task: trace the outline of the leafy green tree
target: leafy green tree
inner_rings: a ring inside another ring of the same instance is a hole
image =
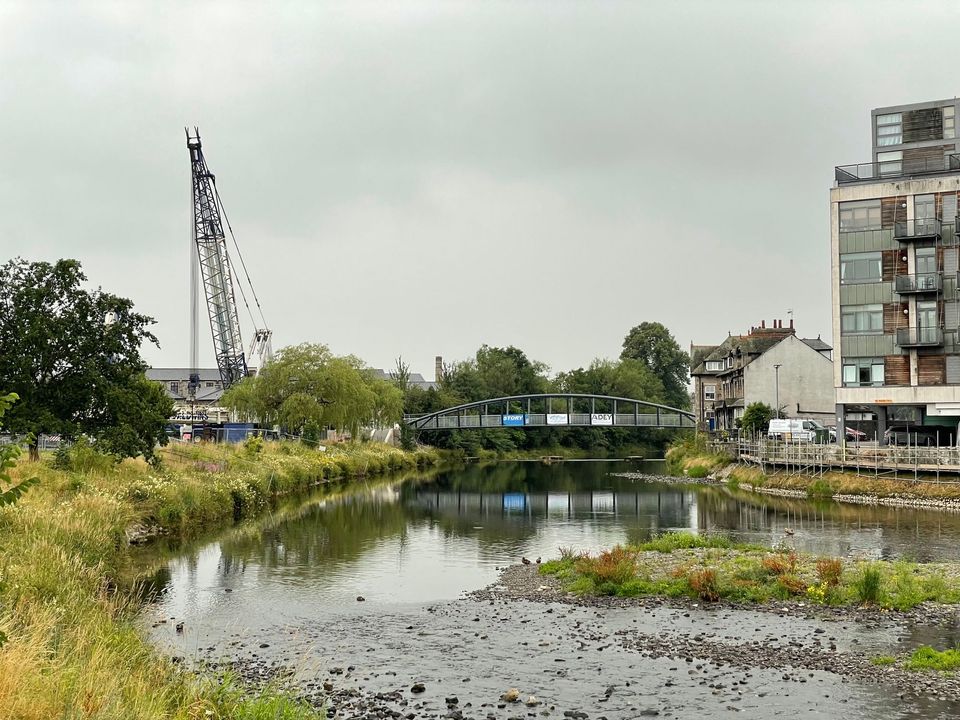
[[[754,402],[746,407],[743,414],[740,419],[740,427],[747,432],[765,432],[774,413],[773,409],[767,404],[760,402]]]
[[[689,375],[689,355],[681,349],[672,335],[664,325],[658,322],[644,322],[630,330],[624,340],[620,359],[634,359],[643,362],[660,380],[663,385],[665,403],[673,407],[686,408],[691,404],[687,386]]]
[[[21,400],[9,412],[5,421],[10,432],[36,437],[41,433],[61,435],[65,440],[83,434],[105,441],[105,448],[119,456],[142,453],[151,459],[155,443],[166,443],[163,424],[172,413],[172,405],[147,386],[139,348],[143,342],[158,343],[148,328],[154,321],[149,317],[135,312],[131,301],[103,291],[83,288],[86,279],[77,260],[64,259],[54,263],[30,262],[17,258],[0,266],[0,385],[17,394]],[[38,456],[36,442],[29,447],[32,459]]]
[[[403,412],[403,393],[393,383],[379,379],[358,359],[352,356],[338,357],[333,355],[326,346],[315,344],[302,344],[285,348],[254,377],[246,378],[223,394],[222,403],[245,418],[282,426],[296,433],[301,433],[312,424],[320,427],[329,426],[357,437],[361,428],[367,426],[384,427],[399,421]]]
[[[470,402],[499,397],[547,392],[551,385],[547,375],[549,369],[545,364],[530,360],[523,351],[513,346],[502,348],[483,345],[473,359],[456,363],[445,373],[441,383],[442,389],[462,402]]]

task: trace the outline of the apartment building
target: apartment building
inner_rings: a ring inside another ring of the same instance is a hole
[[[835,355],[836,422],[839,428],[854,422],[883,441],[884,430],[892,424],[941,425],[956,429],[960,418],[960,300],[957,281],[958,267],[957,209],[960,190],[960,164],[956,136],[957,99],[950,99],[875,109],[871,114],[873,155],[871,162],[837,167],[830,199],[833,335]]]
[[[779,403],[782,417],[811,418],[828,425],[832,421],[834,402],[832,348],[819,338],[798,339],[792,320],[786,328],[781,320],[774,320],[769,327],[763,322],[745,335],[730,335],[718,345],[690,345],[691,375],[693,382],[693,405],[699,428],[706,430],[734,430],[747,405],[761,401],[775,409]]]

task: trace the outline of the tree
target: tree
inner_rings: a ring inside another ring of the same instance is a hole
[[[154,320],[133,310],[133,302],[98,289],[90,291],[81,286],[87,280],[77,260],[64,259],[52,264],[44,262],[31,263],[19,258],[0,266],[0,386],[16,393],[21,399],[6,416],[7,428],[16,435],[60,434],[65,440],[84,434],[104,441],[110,452],[120,456],[142,453],[151,459],[155,443],[165,443],[166,435],[157,431],[172,413],[172,405],[155,390],[146,390],[143,361],[138,350],[143,342],[159,343],[148,328]],[[32,459],[38,456],[36,441],[30,447]]]
[[[740,426],[743,430],[751,433],[760,432],[765,432],[774,413],[773,409],[767,404],[760,402],[754,402],[746,407],[743,414],[740,419]]]
[[[630,358],[643,362],[660,380],[663,385],[665,403],[674,407],[683,408],[689,407],[689,398],[687,386],[689,375],[689,355],[681,349],[667,328],[659,322],[644,322],[630,330],[623,342],[623,349],[619,358],[624,359]]]
[[[282,349],[273,360],[264,365],[257,376],[244,379],[224,393],[221,402],[245,418],[282,426],[295,433],[301,433],[309,426],[330,426],[340,431],[348,431],[356,438],[361,428],[369,426],[384,427],[400,421],[403,411],[403,393],[392,383],[378,378],[357,358],[352,356],[338,357],[333,355],[326,346],[315,344],[303,344]]]

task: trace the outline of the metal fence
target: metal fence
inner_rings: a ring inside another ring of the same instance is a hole
[[[821,475],[832,470],[852,471],[859,475],[900,479],[958,483],[960,479],[960,447],[931,447],[912,444],[900,446],[882,446],[875,442],[849,442],[845,444],[820,444],[805,442],[785,442],[759,437],[713,442],[715,450],[729,455],[742,462],[760,466],[765,473],[782,473],[800,475]]]

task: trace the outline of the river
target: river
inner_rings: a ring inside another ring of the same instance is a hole
[[[562,546],[591,551],[677,529],[716,533],[771,546],[785,543],[800,550],[852,557],[955,561],[960,543],[960,516],[936,511],[805,502],[732,493],[720,487],[662,483],[616,476],[625,472],[661,473],[661,463],[595,462],[505,463],[401,480],[358,483],[339,493],[321,493],[264,519],[226,530],[218,537],[171,555],[153,580],[159,595],[144,615],[150,635],[165,651],[188,658],[285,664],[307,684],[326,677],[370,693],[404,690],[417,680],[427,686],[412,717],[445,717],[444,697],[456,693],[462,717],[503,718],[541,713],[585,712],[589,717],[631,718],[644,711],[668,716],[700,711],[719,717],[747,711],[754,717],[778,717],[803,712],[851,718],[952,717],[958,706],[922,698],[902,702],[881,686],[855,684],[825,671],[786,681],[790,673],[756,670],[730,698],[732,668],[703,669],[714,682],[705,683],[669,659],[645,657],[614,642],[626,632],[708,632],[717,637],[807,641],[809,635],[799,621],[748,611],[686,615],[667,609],[639,614],[636,610],[597,611],[570,607],[547,614],[537,603],[490,604],[462,596],[496,581],[500,568],[528,559],[555,557]],[[839,646],[876,654],[895,652],[923,642],[956,643],[960,638],[955,630],[837,626],[831,635]],[[534,708],[498,707],[497,696],[511,685],[537,696],[546,704]],[[336,717],[365,717],[344,705]]]

